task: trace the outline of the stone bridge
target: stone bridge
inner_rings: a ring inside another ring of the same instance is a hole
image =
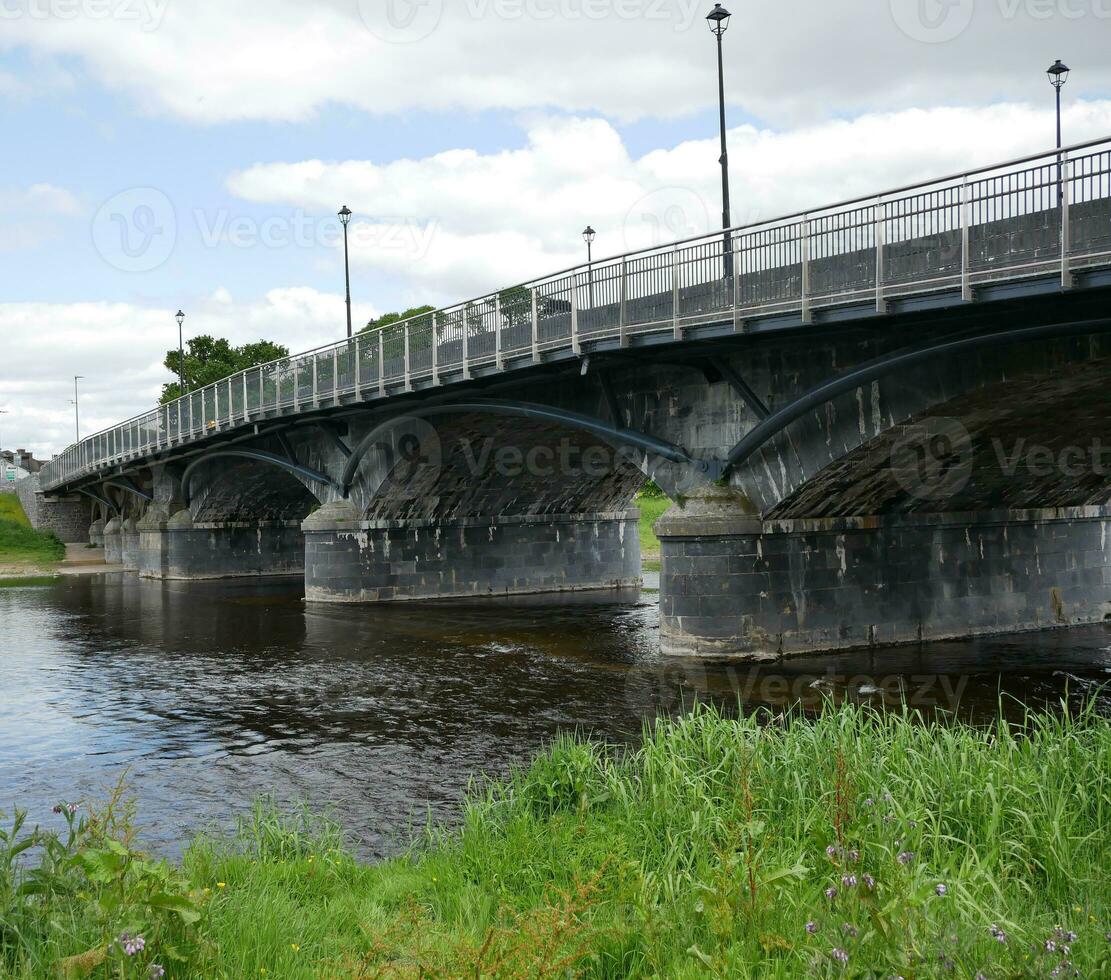
[[[1104,140],[752,226],[598,261],[234,376],[85,440],[56,458],[42,474],[44,490],[85,495],[109,556],[153,579],[303,573],[309,601],[358,602],[435,599],[636,586],[641,578],[635,494],[651,476],[675,502],[656,527],[662,543],[661,644],[665,653],[773,659],[794,653],[1103,621],[1111,617],[1111,313],[1111,141]]]

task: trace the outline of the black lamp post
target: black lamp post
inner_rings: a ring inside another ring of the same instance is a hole
[[[345,204],[338,213],[340,219],[343,226],[344,233],[345,271],[347,326],[347,336],[349,340],[353,335],[352,328],[351,296],[348,246],[348,225],[353,214]]]
[[[1070,68],[1058,59],[1046,70],[1051,85],[1054,87],[1056,96],[1056,143],[1058,151],[1062,149],[1062,124],[1061,91],[1068,78]],[[1057,166],[1058,174],[1058,195],[1059,207],[1063,201],[1064,192],[1061,160],[1059,152]]]
[[[1070,70],[1059,58],[1047,71],[1050,83],[1056,89],[1056,114],[1057,136],[1057,149],[1062,148],[1061,96],[1061,90],[1067,81]]]
[[[720,160],[722,171],[723,228],[726,229],[723,242],[724,271],[727,278],[732,277],[733,269],[732,238],[728,230],[731,226],[731,215],[725,105],[723,56],[722,38],[728,27],[731,13],[717,2],[707,18],[711,31],[716,36],[717,42],[719,93],[720,136],[721,153]]]
[[[179,383],[179,397],[185,395],[184,370],[183,337],[182,330],[185,317],[184,311],[179,310],[175,316],[179,329],[179,361],[178,365]]]
[[[595,231],[589,224],[583,232],[583,238],[587,245],[588,257],[588,287],[589,304],[592,309],[594,304],[593,287],[592,256],[592,246],[596,236]]]

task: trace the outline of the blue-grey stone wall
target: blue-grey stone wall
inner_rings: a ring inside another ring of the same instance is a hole
[[[727,655],[766,660],[807,652],[952,638],[1099,622],[1111,618],[1111,506],[1050,510],[773,521],[739,521],[733,526],[699,526],[697,519],[684,535],[682,517],[662,522],[661,635],[664,652],[679,655]]]
[[[13,485],[24,511],[35,530],[52,532],[62,541],[68,543],[83,543],[88,541],[89,527],[92,519],[89,501],[81,496],[49,498],[44,496],[40,488],[40,479],[38,475],[32,475],[18,481]]]
[[[361,602],[506,595],[632,587],[640,584],[640,555],[637,511],[608,514],[465,519],[457,522],[408,521],[359,521],[347,526],[319,527],[320,521],[306,520],[306,599],[318,601]]]
[[[276,523],[267,525],[215,524],[189,527],[139,525],[138,571],[141,577],[174,580],[214,579],[271,575],[298,575],[304,572],[304,537],[298,523]]]

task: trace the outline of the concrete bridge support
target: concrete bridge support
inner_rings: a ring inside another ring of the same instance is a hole
[[[162,466],[153,473],[152,499],[138,525],[137,567],[141,577],[174,580],[192,580],[275,575],[301,575],[304,569],[304,540],[298,515],[294,518],[261,505],[253,515],[242,509],[258,483],[249,482],[242,496],[233,497],[234,507],[220,495],[218,486],[191,509],[183,501],[180,470]],[[303,496],[303,490],[290,480],[292,497]],[[302,502],[305,512],[310,504]]]
[[[281,522],[248,524],[218,523],[194,524],[187,511],[182,511],[165,521],[148,521],[140,525],[139,572],[141,577],[171,580],[194,580],[276,575],[300,575],[304,569],[304,538],[298,524]]]
[[[397,520],[363,520],[351,502],[341,501],[323,507],[304,522],[306,599],[323,602],[364,602],[495,596],[637,587],[640,583],[639,513],[634,509],[611,513],[467,518],[451,521],[439,519]]]
[[[745,513],[725,490],[669,512],[659,521],[663,567],[661,586],[661,645],[665,654],[742,657],[753,660],[773,660],[794,654],[1103,622],[1111,618],[1111,506],[1026,510],[778,520],[763,520]]]

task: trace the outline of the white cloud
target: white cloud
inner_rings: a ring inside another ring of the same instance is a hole
[[[30,249],[58,237],[62,232],[64,219],[80,216],[84,210],[76,197],[67,189],[46,183],[37,183],[28,187],[0,189],[0,253]]]
[[[37,303],[0,303],[0,334],[4,339],[4,356],[0,371],[0,436],[4,448],[28,448],[41,457],[59,451],[73,441],[73,375],[84,375],[80,385],[82,431],[84,435],[147,411],[156,404],[163,384],[172,379],[162,365],[166,352],[177,345],[177,327],[170,309],[155,309],[131,304],[98,302],[65,304]],[[222,287],[188,305],[184,335],[211,334],[239,344],[266,338],[300,352],[337,340],[345,331],[344,298],[301,287],[273,289],[258,302],[236,303],[228,289]],[[361,303],[353,309],[358,324],[378,314]]]
[[[709,0],[289,0],[173,0],[37,0],[33,6],[56,14],[36,17],[6,3],[0,48],[21,46],[40,56],[76,56],[99,83],[127,94],[144,109],[205,123],[249,119],[300,120],[332,102],[379,114],[422,110],[555,109],[628,119],[703,111],[715,103],[713,40],[703,20]],[[1111,86],[1111,65],[1105,55],[1111,12],[1109,0],[860,0],[850,3],[785,0],[775,3],[739,5],[724,41],[730,101],[761,117],[786,122],[826,117],[835,112],[903,108],[912,105],[1051,97],[1042,69],[1059,54],[1076,68],[1070,92],[1107,93]]]
[[[318,160],[257,165],[229,177],[229,190],[255,203],[323,211],[342,198],[365,220],[352,222],[352,254],[355,265],[376,268],[441,303],[455,301],[583,261],[585,248],[579,233],[588,222],[598,230],[596,257],[702,233],[720,226],[720,173],[716,140],[691,141],[632,158],[615,129],[602,119],[535,119],[522,149],[485,154],[458,149],[419,160],[326,162]],[[741,126],[729,133],[734,223],[750,223],[1041,150],[1054,126],[1051,112],[1019,103],[978,108],[915,109],[830,122],[781,133]],[[1111,101],[1072,104],[1065,119],[1076,141],[1111,132]]]

